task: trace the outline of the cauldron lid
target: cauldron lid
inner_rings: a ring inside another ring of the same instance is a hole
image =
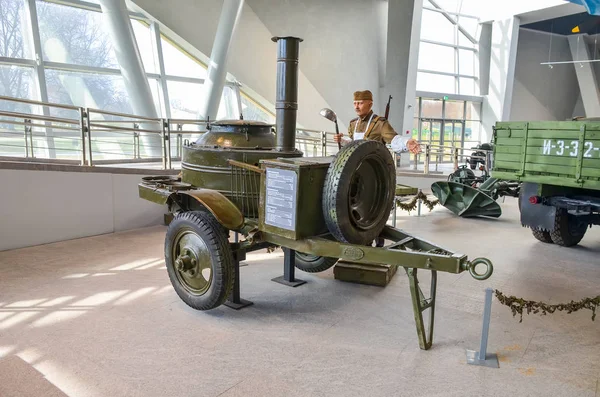
[[[234,119],[230,120],[221,120],[209,123],[212,125],[219,126],[260,126],[264,127],[269,126],[274,126],[273,124],[269,124],[261,121],[249,120],[245,120]]]

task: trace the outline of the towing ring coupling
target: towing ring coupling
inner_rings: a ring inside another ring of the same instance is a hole
[[[468,270],[472,277],[478,280],[485,280],[489,278],[493,272],[493,267],[492,263],[489,259],[485,258],[476,258],[473,260],[465,263],[464,270]],[[487,267],[484,273],[477,273],[476,268],[479,264],[483,264]]]

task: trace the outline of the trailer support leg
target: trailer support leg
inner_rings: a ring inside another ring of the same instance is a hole
[[[427,350],[431,347],[433,340],[434,320],[435,308],[435,303],[437,280],[437,271],[431,269],[431,284],[429,298],[426,299],[419,285],[416,268],[405,268],[409,279],[410,288],[413,306],[413,309],[420,349]],[[426,330],[423,318],[423,312],[429,308],[429,320],[428,329]]]
[[[295,251],[289,248],[281,247],[284,252],[284,275],[271,280],[273,281],[287,286],[296,287],[306,283],[306,281],[295,278]]]
[[[243,250],[234,251],[234,284],[233,289],[230,295],[224,303],[224,305],[237,310],[244,308],[253,304],[253,302],[240,298],[240,274],[239,269],[240,265],[240,261],[246,259],[246,252]],[[237,241],[237,235],[236,238]]]

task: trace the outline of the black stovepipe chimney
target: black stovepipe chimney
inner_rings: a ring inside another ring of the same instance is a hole
[[[276,146],[278,150],[287,152],[296,150],[295,146],[297,111],[298,89],[298,66],[299,44],[303,39],[295,37],[273,37],[271,41],[278,42],[277,61],[276,114]]]

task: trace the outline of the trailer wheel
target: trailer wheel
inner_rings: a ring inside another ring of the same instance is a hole
[[[233,288],[234,279],[233,256],[228,240],[221,225],[209,214],[202,212],[184,212],[176,215],[168,228],[165,239],[165,262],[170,280],[178,296],[189,306],[198,310],[209,310],[220,306],[231,292]]]
[[[364,245],[370,244],[377,238],[387,222],[394,201],[396,178],[395,168],[392,157],[386,146],[379,142],[370,140],[357,140],[343,147],[332,161],[328,169],[323,191],[322,206],[324,218],[329,232],[339,241]]]
[[[568,247],[577,245],[583,238],[587,230],[588,225],[578,220],[576,216],[568,214],[567,210],[562,208],[556,208],[556,212],[554,230],[550,234],[553,242],[558,245]]]
[[[295,267],[305,272],[310,273],[315,273],[324,271],[330,268],[335,265],[338,260],[337,258],[326,257],[307,254],[296,251],[295,258]]]
[[[535,238],[540,241],[546,243],[553,243],[551,236],[551,233],[547,231],[536,229],[532,229],[532,233]]]

